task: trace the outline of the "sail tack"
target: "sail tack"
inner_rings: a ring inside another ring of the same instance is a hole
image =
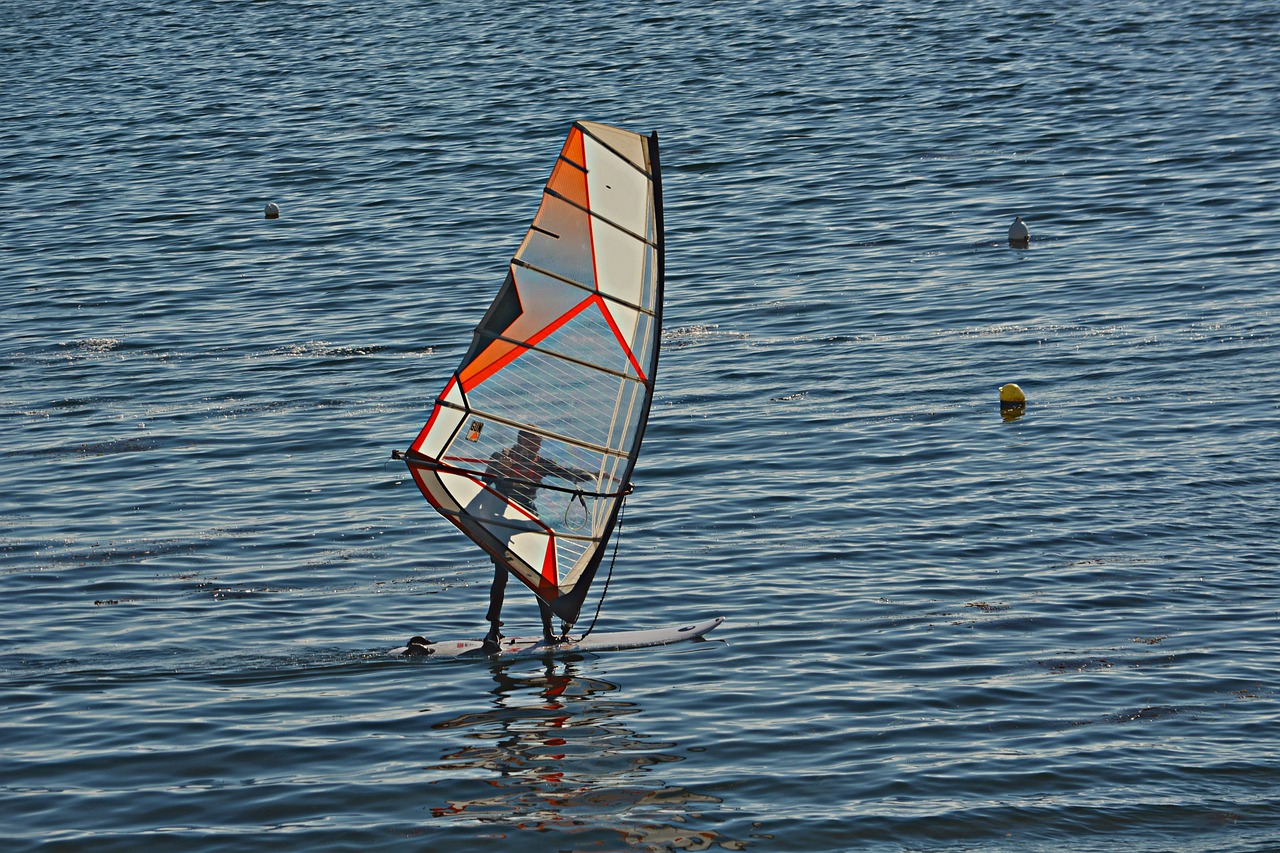
[[[574,122],[544,190],[540,207],[510,265],[501,288],[475,332],[469,350],[439,396],[427,422],[404,457],[417,484],[432,506],[547,602],[564,622],[575,622],[611,534],[636,461],[649,412],[659,352],[663,288],[663,232],[657,138],[593,122]]]

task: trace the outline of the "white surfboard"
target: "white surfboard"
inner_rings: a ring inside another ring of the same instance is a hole
[[[481,640],[461,640],[409,645],[392,650],[391,654],[443,658],[470,657],[506,660],[518,657],[541,657],[580,653],[652,647],[703,637],[723,622],[725,617],[716,618],[682,626],[608,633],[593,633],[585,638],[570,636],[562,643],[547,643],[541,636],[502,638],[497,654],[484,655]]]

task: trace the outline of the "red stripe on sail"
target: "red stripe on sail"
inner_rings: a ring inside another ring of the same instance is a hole
[[[628,344],[620,328],[617,324],[603,299],[597,297],[600,310],[618,342],[642,382],[648,385],[648,380],[632,349]]]
[[[558,568],[555,539],[554,534],[549,536],[542,571],[542,583],[549,584],[554,587],[558,587]]]
[[[502,344],[509,347],[511,351],[499,357],[485,369],[468,378],[463,390],[470,391],[503,369],[532,347],[556,332],[579,314],[598,297],[591,295],[536,333],[528,337],[523,347],[503,341],[495,341],[493,345]]]
[[[457,376],[453,376],[438,397],[436,406],[433,409],[426,423],[409,448],[415,452],[421,452],[421,446],[432,429],[440,409],[440,403],[448,398],[450,392],[457,380]]]

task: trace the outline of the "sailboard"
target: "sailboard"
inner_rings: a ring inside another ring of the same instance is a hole
[[[580,121],[573,124],[545,186],[536,216],[510,262],[502,285],[473,335],[469,349],[438,396],[427,421],[406,452],[397,452],[430,505],[541,599],[569,630],[577,621],[626,499],[650,412],[659,357],[665,263],[661,180],[657,133],[643,135],[601,123]]]
[[[533,657],[557,657],[596,652],[646,648],[701,638],[724,622],[723,616],[701,622],[675,627],[591,634],[585,637],[568,636],[557,642],[548,643],[542,636],[501,638],[496,656],[505,659]],[[462,640],[433,643],[421,637],[413,637],[405,647],[394,649],[391,654],[424,657],[447,658],[488,656],[480,640]]]

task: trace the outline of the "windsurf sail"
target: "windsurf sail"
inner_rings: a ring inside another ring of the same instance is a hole
[[[511,262],[499,292],[475,331],[469,350],[439,395],[425,425],[403,457],[420,489],[433,507],[533,591],[568,625],[574,624],[602,560],[626,495],[649,415],[659,354],[664,274],[664,238],[657,134],[642,135],[600,123],[575,121],[543,191],[541,205]]]

